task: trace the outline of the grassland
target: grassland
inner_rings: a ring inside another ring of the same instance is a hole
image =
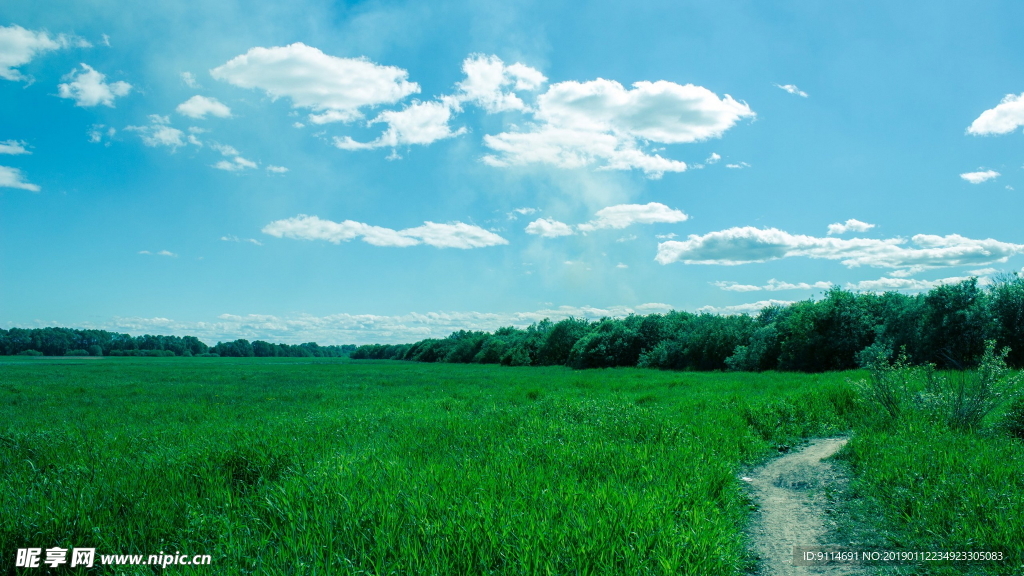
[[[0,540],[5,572],[12,573],[16,547],[96,547],[98,553],[149,555],[162,551],[213,555],[213,566],[167,568],[181,574],[739,574],[754,568],[742,535],[749,507],[736,474],[804,437],[854,432],[842,458],[854,475],[849,497],[860,524],[845,527],[850,534],[872,534],[879,545],[926,549],[1005,549],[1020,555],[1024,518],[1024,447],[996,433],[953,433],[919,421],[896,427],[879,424],[872,408],[859,403],[849,379],[861,374],[680,373],[635,369],[589,370],[305,359],[112,358],[89,362],[3,359],[0,368]],[[1017,573],[1020,561],[971,568],[979,573]],[[962,573],[962,568],[937,565],[907,572]],[[865,532],[863,522],[878,522],[879,530]]]

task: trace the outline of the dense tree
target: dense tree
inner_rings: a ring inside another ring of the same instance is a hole
[[[1009,365],[1024,368],[1024,280],[1015,274],[1006,276],[987,289],[980,287],[975,279],[939,287],[921,295],[856,293],[838,288],[830,289],[821,300],[807,300],[787,306],[769,305],[754,317],[672,312],[590,322],[572,317],[552,324],[548,319],[525,328],[505,327],[490,333],[459,331],[444,339],[428,339],[400,348],[377,345],[362,346],[352,354],[353,358],[399,359],[438,362],[499,363],[510,366],[564,365],[579,368],[639,366],[681,370],[792,370],[812,372],[855,368],[870,346],[872,354],[905,352],[914,363],[934,362],[945,367],[972,366],[983,352],[985,339],[995,339],[999,347],[1010,347]]]

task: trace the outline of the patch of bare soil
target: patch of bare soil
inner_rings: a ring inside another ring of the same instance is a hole
[[[828,530],[825,515],[825,489],[845,484],[845,479],[830,463],[822,461],[834,454],[846,444],[847,438],[824,438],[815,440],[804,448],[774,459],[742,479],[750,486],[750,494],[758,508],[754,513],[748,533],[753,552],[759,559],[759,575],[765,576],[842,575],[865,574],[866,570],[860,566],[806,566],[794,565],[794,546],[819,546],[825,544],[824,538]]]

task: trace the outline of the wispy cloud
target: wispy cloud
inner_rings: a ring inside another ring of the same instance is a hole
[[[805,98],[809,97],[807,93],[799,89],[796,85],[792,84],[788,84],[782,85],[776,83],[775,86],[785,91],[790,94],[797,95]]]
[[[21,170],[12,167],[0,166],[0,187],[20,189],[27,190],[33,192],[39,192],[41,188],[38,185],[27,182]]]

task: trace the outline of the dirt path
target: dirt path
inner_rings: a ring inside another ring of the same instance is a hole
[[[760,576],[847,575],[867,573],[860,567],[831,567],[797,566],[793,564],[793,546],[814,546],[822,544],[822,538],[827,532],[823,509],[825,503],[823,488],[845,481],[829,463],[821,461],[835,453],[847,443],[846,438],[825,438],[812,441],[809,446],[775,459],[743,478],[750,486],[752,497],[759,507],[755,513],[748,534],[752,543],[753,552],[760,558]]]

